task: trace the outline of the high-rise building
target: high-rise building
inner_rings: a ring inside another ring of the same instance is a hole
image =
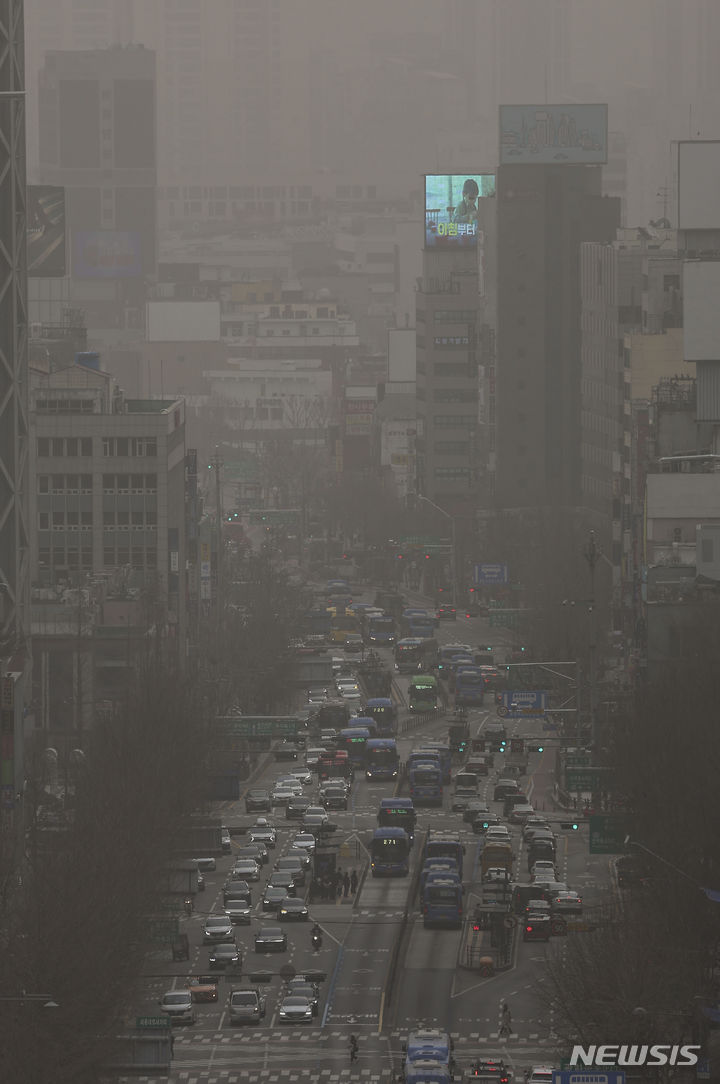
[[[555,506],[573,507],[581,505],[582,481],[581,358],[580,249],[582,241],[612,242],[619,222],[619,199],[601,196],[600,166],[502,165],[498,175],[497,481],[496,500],[504,508]]]
[[[0,0],[0,181],[0,478],[0,678],[2,695],[0,701],[0,864],[8,868],[20,860],[23,825],[23,791],[24,769],[23,742],[24,708],[29,696],[31,661],[29,637],[29,536],[27,505],[28,496],[27,323],[26,197],[24,50],[23,0]]]
[[[140,46],[134,47],[46,53],[40,75],[39,170],[43,183],[64,186],[71,257],[71,288],[73,303],[84,308],[90,329],[141,327],[144,309],[144,279],[155,272],[157,252],[156,193],[155,53]],[[39,301],[42,296],[43,282],[34,287]]]

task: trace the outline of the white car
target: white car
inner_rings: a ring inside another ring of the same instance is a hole
[[[306,769],[300,769],[290,774],[304,787],[311,784],[312,780],[312,774]]]
[[[172,1024],[186,1023],[195,1024],[196,1016],[190,991],[172,990],[167,992],[159,1003],[162,1015],[167,1016]]]
[[[349,704],[360,703],[362,699],[362,695],[359,689],[351,690],[353,689],[346,689],[341,692],[341,696],[344,701]]]
[[[551,861],[545,860],[539,860],[533,864],[531,871],[531,881],[551,881],[555,879],[556,875],[556,870],[554,865]]]
[[[316,839],[311,833],[299,833],[291,842],[291,854],[293,850],[303,851],[308,854],[314,853],[316,846]]]
[[[322,818],[322,823],[327,823],[329,820],[329,815],[323,806],[310,806],[305,812],[305,816],[317,816]]]
[[[340,678],[336,680],[336,688],[341,694],[347,689],[359,691],[359,684],[355,678]]]
[[[511,834],[509,828],[504,825],[490,825],[486,831],[485,836],[485,842],[486,846],[490,841],[511,842]]]
[[[296,792],[294,796],[298,797],[302,796],[302,783],[297,779],[293,773],[282,777],[278,777],[275,784],[276,787],[286,787]]]
[[[311,747],[307,749],[306,748],[305,759],[306,768],[311,769],[316,767],[321,753],[326,752],[325,747]]]
[[[263,823],[259,820],[249,829],[248,836],[250,843],[262,843],[271,848],[276,846],[276,830],[269,822]]]
[[[508,871],[501,867],[492,867],[487,869],[482,879],[484,883],[503,883],[510,882],[512,878]]]
[[[296,793],[296,788],[292,788],[287,786],[276,786],[273,791],[271,797],[273,806],[284,806],[294,797],[300,797],[302,793],[302,787],[298,788],[300,793]]]

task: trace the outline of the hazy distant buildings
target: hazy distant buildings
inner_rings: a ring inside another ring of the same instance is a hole
[[[83,308],[94,338],[111,329],[117,336],[123,328],[141,329],[144,317],[144,278],[155,273],[157,258],[155,80],[155,53],[140,47],[46,53],[40,76],[39,158],[41,182],[65,187],[72,275],[64,297],[55,284],[39,280],[32,295],[39,307],[46,295],[57,298],[59,305],[70,303]]]

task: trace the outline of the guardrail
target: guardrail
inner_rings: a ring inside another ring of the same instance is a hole
[[[405,734],[427,723],[444,717],[446,713],[444,708],[440,708],[433,711],[429,711],[415,714],[399,722],[398,730],[399,734]]]

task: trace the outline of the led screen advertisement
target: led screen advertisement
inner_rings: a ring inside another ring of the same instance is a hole
[[[425,175],[425,248],[445,248],[477,247],[480,234],[478,227],[478,199],[495,196],[495,174],[469,174],[465,173],[449,175]]]
[[[57,186],[37,186],[29,185],[26,192],[27,238],[27,255],[28,275],[32,277],[63,277],[66,272],[65,207],[65,189]]]
[[[116,279],[136,277],[142,275],[142,252],[140,235],[135,232],[104,230],[72,231],[72,274],[75,279]]]
[[[607,162],[607,141],[608,109],[606,104],[583,104],[550,105],[501,105],[499,122],[500,136],[500,164],[602,164]]]

